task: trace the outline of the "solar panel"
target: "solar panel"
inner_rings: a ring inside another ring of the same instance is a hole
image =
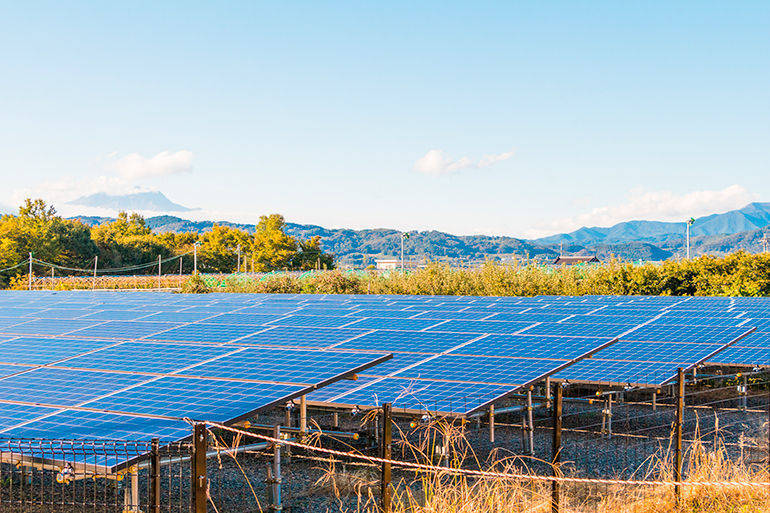
[[[434,331],[464,333],[489,334],[511,334],[519,332],[533,325],[533,322],[490,321],[451,320],[428,328],[428,331]]]

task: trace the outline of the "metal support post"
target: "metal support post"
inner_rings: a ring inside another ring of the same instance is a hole
[[[546,408],[550,408],[551,406],[551,381],[549,376],[545,380],[545,390]]]
[[[205,424],[197,423],[193,429],[193,452],[191,460],[191,475],[192,481],[191,485],[192,513],[207,513],[207,493],[208,489],[206,465],[207,445],[207,437]]]
[[[563,413],[562,404],[563,392],[561,384],[557,383],[554,391],[553,418],[552,461],[554,476],[559,478],[560,474],[561,448],[562,427]],[[559,513],[560,507],[560,483],[556,480],[552,481],[551,500],[551,509],[552,513]]]
[[[124,504],[123,513],[140,513],[139,498],[138,473],[136,466],[133,466],[128,470],[129,482],[124,485]]]
[[[534,431],[533,412],[532,393],[531,386],[527,393],[527,428],[528,452],[530,456],[534,456]]]
[[[160,474],[161,460],[159,450],[159,440],[155,437],[151,442],[150,465],[150,495],[149,499],[150,505],[150,513],[160,513],[161,495],[161,479]]]
[[[162,262],[161,255],[158,255],[158,271],[157,288],[161,290],[161,282]]]
[[[495,444],[495,408],[493,404],[489,406],[489,435],[490,443]]]
[[[392,430],[391,407],[391,403],[385,403],[382,407],[382,430],[381,457],[385,460],[390,460],[392,456],[391,443],[392,445]],[[381,509],[383,513],[391,513],[391,491],[390,487],[391,481],[391,465],[388,461],[382,462],[381,475]]]
[[[300,433],[300,441],[303,441],[305,439],[307,432],[307,405],[306,396],[302,395],[300,398],[300,421],[299,425]]]
[[[95,289],[96,285],[97,275],[98,259],[98,255],[96,255],[95,258],[94,264],[94,268],[92,284],[92,289]]]
[[[680,482],[682,478],[683,455],[682,448],[683,424],[684,412],[685,379],[684,370],[680,367],[678,370],[676,424],[675,435],[676,437],[674,469],[674,480]],[[681,485],[675,485],[675,495],[678,506],[681,499]]]
[[[197,273],[198,262],[197,251],[198,246],[198,242],[195,242],[193,246],[194,259],[193,266],[193,274]]]
[[[652,394],[652,411],[656,411],[657,405],[657,390],[654,390]]]
[[[339,427],[339,416],[338,412],[335,411],[333,414],[333,427],[334,429],[338,429]]]
[[[28,289],[32,291],[33,273],[33,255],[31,251],[29,254],[29,263],[28,284]]]
[[[607,419],[607,428],[608,426],[607,435],[608,439],[612,437],[612,411],[613,399],[611,394],[609,394],[607,402],[608,408]]]
[[[282,506],[281,485],[282,481],[281,466],[281,443],[273,443],[273,458],[272,467],[268,466],[267,471],[268,476],[267,480],[269,496],[268,501],[268,509],[272,512],[279,512],[283,510]],[[281,435],[280,426],[275,425],[273,429],[273,438],[280,439]]]

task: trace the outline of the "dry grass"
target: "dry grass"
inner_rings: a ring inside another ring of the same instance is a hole
[[[410,442],[402,442],[394,447],[394,458],[444,466],[446,472],[397,472],[393,482],[393,513],[498,513],[551,512],[551,484],[545,481],[463,477],[451,472],[458,468],[479,468],[515,474],[527,473],[526,461],[493,453],[485,462],[478,459],[464,435],[462,425],[434,422],[411,433]],[[672,486],[647,486],[620,484],[584,484],[562,483],[561,488],[561,513],[666,513],[674,511],[686,513],[757,513],[770,511],[770,490],[758,487],[730,487],[684,486],[678,507]],[[379,511],[379,471],[375,468],[341,466],[336,462],[330,462],[323,468],[324,474],[306,493],[335,498],[336,507],[328,510],[350,513],[375,513]],[[725,446],[695,443],[688,449],[686,475],[689,482],[716,481],[767,482],[770,478],[766,463],[752,464],[730,460]],[[654,463],[645,480],[673,481],[672,454],[667,450],[652,456]],[[450,456],[440,460],[437,449],[441,441],[448,443]]]

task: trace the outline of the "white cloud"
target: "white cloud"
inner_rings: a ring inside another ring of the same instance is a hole
[[[607,227],[621,222],[635,220],[646,220],[680,222],[690,217],[698,217],[715,213],[719,213],[743,207],[750,202],[756,200],[758,196],[739,185],[732,185],[720,190],[702,190],[681,194],[677,194],[669,190],[649,191],[642,189],[634,189],[629,192],[627,202],[617,205],[600,207],[574,217],[558,219],[534,228],[526,233],[526,237],[538,237],[559,232],[570,232],[584,226],[591,227]]]
[[[163,151],[151,157],[144,157],[136,152],[120,157],[117,152],[110,153],[100,161],[100,168],[106,173],[95,176],[63,177],[56,180],[43,181],[28,187],[13,190],[8,197],[9,202],[17,206],[27,198],[42,198],[64,211],[66,202],[84,196],[100,192],[117,195],[149,191],[153,189],[138,185],[143,179],[192,172],[193,153],[187,150],[173,151]]]
[[[467,157],[463,157],[456,160],[449,159],[443,150],[433,149],[428,151],[425,155],[416,161],[413,167],[414,171],[424,174],[435,176],[439,176],[447,174],[463,169],[478,169],[488,167],[510,158],[514,155],[514,151],[485,155],[476,162]]]
[[[132,153],[119,158],[115,152],[107,156],[108,161],[105,167],[127,181],[132,182],[151,177],[165,176],[182,173],[188,173],[192,171],[193,153],[187,150],[173,151],[163,151],[152,157],[147,158],[137,153]]]

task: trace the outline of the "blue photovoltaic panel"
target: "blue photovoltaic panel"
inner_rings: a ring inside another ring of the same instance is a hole
[[[29,321],[31,320],[27,318],[0,318],[0,332],[7,331],[13,327]]]
[[[218,357],[238,349],[231,347],[197,344],[178,344],[164,343],[134,342],[125,343],[90,353],[86,355],[70,359],[57,365],[62,367],[152,373],[165,374]]]
[[[496,313],[485,320],[503,321],[524,322],[534,323],[535,322],[557,322],[571,316],[569,315],[571,314],[527,312],[518,314],[508,313]],[[489,312],[485,313],[488,317]]]
[[[307,350],[260,347],[244,347],[239,351],[184,371],[183,374],[196,376],[231,379],[271,381],[288,381],[295,383],[310,385],[323,382],[349,372],[352,369],[359,369],[378,359],[386,359],[384,354],[317,350]]]
[[[43,310],[35,314],[35,318],[46,319],[76,319],[92,313],[94,310],[82,308],[52,308]]]
[[[266,327],[251,325],[235,325],[213,324],[195,323],[164,331],[147,337],[148,340],[158,340],[196,342],[215,343],[227,343],[253,334],[268,329]]]
[[[155,437],[164,442],[168,442],[182,439],[190,435],[190,425],[183,421],[140,417],[100,412],[73,410],[59,411],[38,407],[25,413],[27,423],[18,427],[6,426],[4,430],[0,430],[0,436],[29,439],[140,440],[148,440]],[[110,453],[106,450],[103,455],[96,451],[90,455],[71,455],[82,463],[112,467],[128,458],[140,456],[140,453],[131,453],[130,446],[122,446],[126,454]],[[14,451],[13,444],[3,448],[4,441],[0,440],[0,450]],[[43,451],[39,457],[44,458],[58,451],[54,449],[47,452]],[[0,405],[1,416],[9,405]],[[24,448],[25,454],[30,453],[35,449]],[[32,422],[30,416],[36,414],[37,419]],[[34,444],[42,448],[44,444]]]
[[[0,364],[0,378],[8,376],[29,370],[31,367],[23,366],[19,366],[3,364]],[[0,398],[2,398],[1,394]]]
[[[0,436],[9,436],[5,434],[2,434],[2,430],[12,427],[24,422],[46,415],[49,415],[59,410],[52,408],[47,408],[38,406],[0,403]]]
[[[21,337],[0,343],[0,362],[6,363],[36,365],[43,365],[51,363],[110,345],[115,343],[104,341],[56,338],[45,338]]]
[[[552,358],[570,360],[581,356],[592,350],[608,343],[613,339],[606,337],[553,337],[526,335],[490,335],[452,351],[452,354],[461,354],[491,356],[525,356],[531,358]]]
[[[491,321],[490,321],[453,320],[431,327],[428,331],[435,332],[439,331],[444,332],[490,334],[513,334],[533,325],[532,322]]]
[[[237,341],[236,344],[253,345],[280,346],[309,347],[326,347],[346,341],[362,335],[369,331],[344,328],[317,328],[295,327],[272,327],[265,330]]]
[[[736,339],[750,331],[751,327],[724,327],[692,326],[646,325],[637,329],[622,338],[628,340],[642,341],[685,342],[700,343],[705,342],[722,343],[724,344]]]
[[[480,320],[490,316],[490,312],[460,312],[438,311],[431,311],[427,312],[420,312],[413,318],[420,319],[449,320]]]
[[[642,342],[622,340],[596,353],[596,357],[603,359],[660,362],[686,362],[690,364],[698,363],[711,354],[719,350],[725,344],[658,342]]]
[[[421,312],[418,310],[397,310],[375,309],[361,309],[354,313],[350,311],[349,316],[358,318],[362,317],[381,318],[401,318],[405,319],[417,316]]]
[[[432,354],[418,353],[394,353],[392,359],[382,363],[378,364],[371,368],[363,371],[362,375],[369,376],[378,376],[383,377],[404,369],[409,366],[425,361],[436,356]],[[348,381],[342,384],[348,389],[358,385],[358,382],[352,383]]]
[[[179,377],[163,377],[85,404],[89,408],[149,415],[160,415],[180,418],[185,417],[223,422],[237,418],[244,414],[268,405],[302,391],[303,387],[295,385],[235,382]]]
[[[446,321],[418,319],[396,319],[374,318],[368,318],[366,319],[361,319],[348,326],[352,328],[396,330],[409,331],[420,331]]]
[[[111,320],[123,320],[130,321],[139,319],[148,316],[151,312],[145,311],[123,310],[117,309],[119,310],[103,310],[92,313],[83,317],[84,320],[102,320],[106,321]]]
[[[424,411],[425,410],[450,413],[457,412],[465,413],[483,405],[492,398],[499,397],[511,391],[510,385],[495,385],[389,378],[385,378],[339,396],[323,399],[334,403],[365,406],[378,405],[389,402],[396,408]],[[309,399],[314,401],[314,394],[310,394]]]
[[[375,376],[361,375],[355,382],[345,381],[339,381],[323,387],[308,394],[308,398],[313,401],[322,402],[327,402],[332,398],[349,392],[353,389],[373,382],[381,378]]]
[[[326,317],[310,315],[299,315],[293,314],[272,322],[271,325],[284,326],[326,327],[341,327],[357,321],[355,318],[347,317]]]
[[[643,323],[649,320],[652,317],[641,315],[619,315],[615,316],[603,315],[598,314],[584,315],[576,315],[562,321],[562,323],[569,324],[575,323],[594,324],[628,325],[635,325]]]
[[[219,314],[215,314],[198,312],[158,312],[141,319],[145,321],[172,322],[173,323],[190,323],[204,320]]]
[[[568,336],[610,337],[615,337],[635,327],[637,325],[622,324],[618,325],[612,324],[556,323],[542,323],[534,326],[523,331],[522,334],[533,335]]]
[[[559,365],[552,360],[523,359],[500,357],[484,357],[448,354],[440,356],[405,370],[396,374],[397,377],[418,378],[433,378],[439,374],[443,380],[484,383],[509,384],[512,388],[518,385],[523,385],[552,371]]]
[[[130,339],[143,338],[175,327],[177,324],[172,323],[141,321],[108,321],[103,324],[71,332],[75,336],[84,336],[100,338],[107,338]]]
[[[761,366],[765,367],[770,366],[770,347],[736,347],[732,346],[725,349],[709,359],[709,363],[719,365]]]
[[[357,311],[356,309],[342,308],[333,308],[319,307],[303,307],[295,312],[298,314],[303,315],[330,316],[343,316],[354,315]]]
[[[553,377],[560,379],[599,383],[621,383],[635,385],[657,385],[662,384],[673,377],[677,372],[678,367],[688,368],[689,364],[685,362],[637,362],[604,360],[591,358],[580,361],[557,373]]]
[[[139,383],[148,379],[146,375],[84,371],[49,368],[37,368],[21,374],[0,379],[0,399],[24,402],[35,402],[47,405],[57,405],[70,406]]]
[[[475,334],[463,334],[459,333],[443,334],[428,332],[410,332],[378,330],[337,346],[340,349],[347,349],[408,352],[439,353],[479,337]]]
[[[266,314],[244,313],[227,313],[215,316],[208,319],[204,322],[211,324],[251,325],[262,325],[280,319],[285,316],[278,314]]]
[[[42,310],[42,308],[32,308],[10,307],[0,307],[0,317],[9,317],[13,318],[26,317],[33,317],[34,315]]]
[[[6,333],[36,335],[47,335],[58,336],[71,333],[84,328],[94,326],[104,322],[105,321],[91,320],[92,321],[81,320],[38,319],[25,322],[25,323],[3,329]]]

